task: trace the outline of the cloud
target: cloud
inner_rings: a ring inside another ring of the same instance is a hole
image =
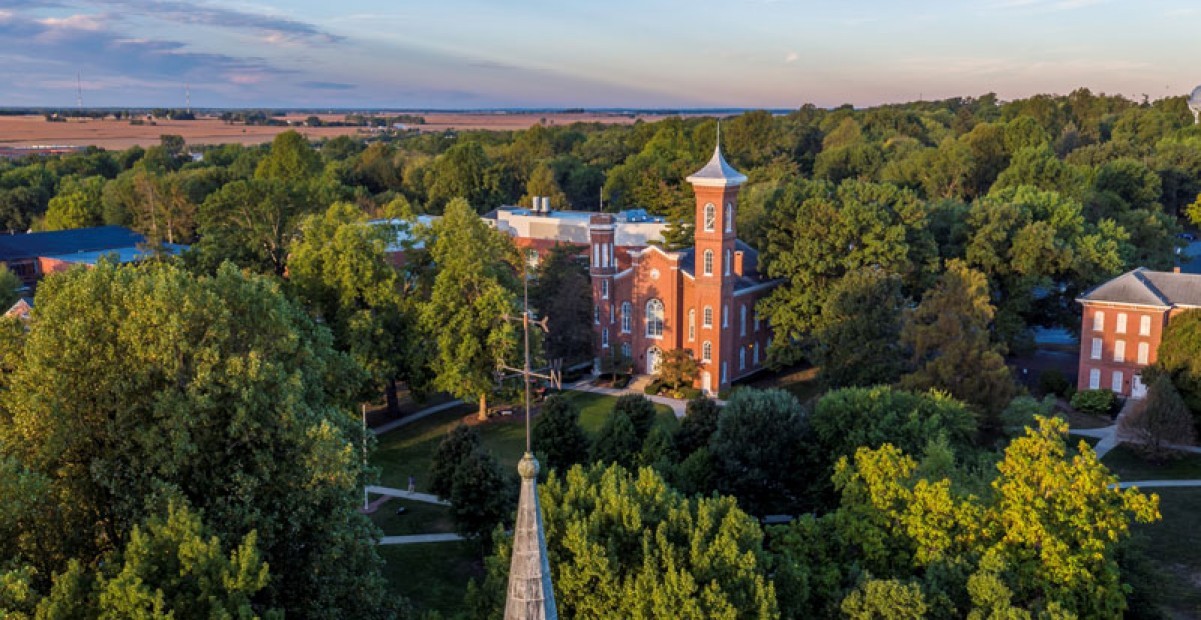
[[[324,43],[342,42],[344,37],[330,33],[315,25],[278,15],[246,11],[214,6],[205,3],[170,0],[135,1],[129,0],[99,0],[102,4],[136,12],[150,18],[184,24],[211,26],[229,29],[249,29],[266,33],[269,41],[273,36],[275,41],[288,40],[303,40]]]
[[[785,59],[785,63],[792,63],[796,62],[799,58],[799,54],[795,51],[791,51],[787,53]]]
[[[298,84],[302,87],[310,89],[336,91],[354,90],[356,86],[352,84],[334,82],[320,81],[305,81]]]
[[[1050,12],[1072,10],[1083,8],[1102,3],[1106,0],[999,0],[991,6],[1001,9],[1028,9],[1034,12]]]
[[[98,31],[105,28],[106,17],[102,15],[74,14],[64,18],[54,17],[49,17],[36,20],[39,23],[51,29],[63,29],[93,31]]]

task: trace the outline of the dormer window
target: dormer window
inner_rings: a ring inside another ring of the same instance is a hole
[[[703,229],[707,232],[712,232],[715,230],[716,222],[716,208],[714,204],[709,203],[704,206],[704,216]]]

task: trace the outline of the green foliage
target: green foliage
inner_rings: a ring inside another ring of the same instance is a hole
[[[1122,418],[1122,430],[1136,438],[1135,447],[1151,459],[1159,460],[1178,454],[1174,446],[1186,446],[1194,444],[1196,436],[1192,415],[1170,378],[1161,374],[1151,382],[1145,399],[1137,403]]]
[[[637,438],[639,442],[643,441],[647,436],[654,422],[656,414],[654,404],[648,399],[641,395],[635,394],[626,394],[619,397],[614,405],[613,416],[625,415],[632,424]]]
[[[321,167],[320,157],[303,136],[295,131],[287,131],[276,135],[272,142],[268,155],[258,162],[255,172],[255,178],[262,180],[274,180],[293,185],[306,184],[320,173]]]
[[[721,408],[711,399],[702,396],[689,401],[686,407],[686,414],[675,434],[675,443],[681,455],[686,457],[695,451],[707,446],[712,435],[716,432]]]
[[[591,282],[585,265],[578,260],[578,247],[569,245],[557,245],[540,259],[536,279],[531,282],[529,293],[531,305],[538,309],[538,314],[548,319],[548,331],[542,340],[546,356],[549,360],[561,359],[568,363],[573,361],[590,359],[592,355],[592,332],[591,325],[593,306]]]
[[[1082,390],[1076,393],[1071,399],[1071,406],[1075,409],[1082,412],[1096,415],[1109,416],[1113,414],[1118,404],[1118,398],[1112,391],[1103,389],[1095,390]]]
[[[634,467],[637,462],[639,452],[642,444],[635,426],[627,414],[615,410],[613,414],[607,417],[603,425],[594,439],[591,450],[590,460],[595,463],[614,463],[628,467]]]
[[[1055,415],[1056,402],[1054,395],[1048,395],[1041,402],[1029,396],[1020,396],[1014,399],[1001,413],[1000,418],[1003,432],[1010,437],[1020,436],[1025,433],[1025,428],[1034,428],[1038,417],[1051,417]]]
[[[37,568],[43,594],[48,576],[65,571],[73,558],[88,567],[132,539],[133,528],[164,512],[172,499],[189,504],[228,550],[236,547],[254,530],[262,560],[272,568],[270,585],[255,595],[256,603],[305,617],[331,613],[367,617],[389,615],[371,525],[356,512],[364,479],[360,425],[350,400],[363,379],[349,359],[332,349],[329,333],[284,296],[274,282],[227,266],[211,277],[194,277],[166,263],[122,268],[103,263],[90,270],[75,270],[42,281],[37,292],[37,317],[31,322],[0,410],[0,461],[19,484],[0,484],[0,504],[22,509],[0,528],[9,530],[7,557]],[[36,504],[25,504],[15,499],[33,488]]]
[[[440,497],[449,499],[454,480],[455,472],[460,464],[472,453],[482,450],[482,443],[479,433],[473,427],[463,424],[459,424],[444,438],[438,446],[432,458],[429,475],[429,490]]]
[[[732,395],[720,415],[717,430],[710,439],[709,448],[715,467],[714,474],[718,491],[737,497],[740,504],[753,514],[762,515],[788,511],[798,505],[803,476],[797,474],[802,471],[801,441],[806,431],[806,423],[800,405],[790,393],[777,389],[762,390],[740,389]]]
[[[23,286],[22,280],[5,265],[0,265],[0,308],[5,311],[18,301],[20,296],[19,291]]]
[[[50,231],[99,226],[102,222],[102,206],[101,199],[104,183],[104,178],[97,176],[82,178],[70,176],[63,179],[55,196],[50,201],[41,229]]]
[[[918,307],[906,313],[901,333],[902,343],[912,351],[911,365],[914,371],[902,377],[901,385],[909,389],[922,390],[944,390],[957,399],[977,406],[989,416],[985,418],[986,425],[995,426],[995,415],[1009,403],[1017,389],[998,347],[991,343],[989,328],[994,311],[990,301],[987,281],[983,275],[957,260],[952,260],[934,288],[927,292]]]
[[[692,356],[691,349],[671,349],[663,353],[658,363],[656,378],[660,383],[674,392],[678,392],[682,387],[691,387],[699,376],[700,367],[698,363]]]
[[[727,497],[689,499],[673,490],[653,471],[644,467],[635,475],[618,466],[597,464],[587,469],[576,466],[563,477],[552,473],[540,492],[550,567],[561,617],[596,618],[768,619],[780,617],[774,587],[765,574],[767,563],[760,526]],[[502,600],[508,564],[508,545],[502,540],[487,563],[488,571],[481,593],[493,592],[476,617],[494,617]]]
[[[532,445],[534,452],[538,455],[544,468],[565,471],[573,465],[582,462],[589,452],[589,440],[579,423],[580,411],[573,401],[559,395],[552,395],[543,403],[533,425],[532,434]]]
[[[841,607],[844,616],[853,620],[873,620],[879,618],[920,620],[926,617],[927,607],[920,586],[915,583],[903,583],[898,580],[868,579],[858,588],[850,593],[842,602]]]
[[[511,359],[517,344],[515,328],[503,316],[517,314],[514,275],[510,266],[515,260],[513,248],[501,234],[491,229],[475,214],[464,200],[458,199],[448,203],[444,216],[433,226],[434,242],[429,252],[438,268],[429,300],[421,306],[419,322],[422,330],[436,343],[437,349],[429,368],[434,374],[433,386],[461,398],[479,398],[479,417],[486,418],[486,396],[492,390],[497,360]]]
[[[870,266],[848,272],[832,289],[813,333],[815,344],[813,356],[814,363],[820,367],[821,378],[831,387],[895,383],[900,375],[904,358],[899,343],[902,300],[900,279]]]
[[[477,539],[488,536],[495,527],[506,524],[510,525],[516,504],[516,485],[513,475],[504,473],[495,457],[478,447],[468,453],[455,466],[447,498],[451,504],[451,512],[457,531],[468,538]]]
[[[554,172],[549,165],[543,164],[535,168],[526,185],[526,192],[519,201],[521,205],[532,205],[533,197],[548,197],[552,209],[565,209],[570,206],[565,195],[555,178]]]
[[[1072,383],[1064,373],[1056,369],[1049,369],[1041,372],[1038,381],[1038,388],[1041,393],[1048,395],[1055,395],[1067,398],[1071,398],[1073,387]]]
[[[1196,416],[1201,413],[1201,310],[1190,310],[1173,317],[1166,328],[1157,352],[1156,368],[1160,371],[1168,373],[1180,394]]]

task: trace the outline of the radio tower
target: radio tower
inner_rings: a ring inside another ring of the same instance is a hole
[[[79,71],[77,71],[77,108],[82,112],[83,106],[82,88],[81,79],[81,75]]]
[[[185,86],[185,90],[186,110],[187,114],[191,115],[190,102],[190,84],[186,82]]]

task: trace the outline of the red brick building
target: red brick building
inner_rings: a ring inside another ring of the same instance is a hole
[[[1083,305],[1077,389],[1109,389],[1120,395],[1137,399],[1146,396],[1146,387],[1139,374],[1144,367],[1154,363],[1164,329],[1173,317],[1187,310],[1201,307],[1201,275],[1175,272],[1159,272],[1138,268],[1094,288],[1076,300]]]
[[[761,369],[771,336],[767,323],[756,314],[755,303],[780,282],[765,279],[758,271],[758,252],[737,239],[735,225],[739,189],[747,179],[727,163],[717,147],[710,161],[700,170],[687,178],[696,196],[694,247],[679,251],[667,251],[650,244],[639,248],[623,247],[619,222],[610,214],[591,214],[589,226],[589,265],[593,282],[595,343],[597,359],[618,355],[631,359],[637,372],[654,373],[663,352],[674,349],[688,349],[702,367],[697,386],[711,394],[729,386],[734,380]]]

